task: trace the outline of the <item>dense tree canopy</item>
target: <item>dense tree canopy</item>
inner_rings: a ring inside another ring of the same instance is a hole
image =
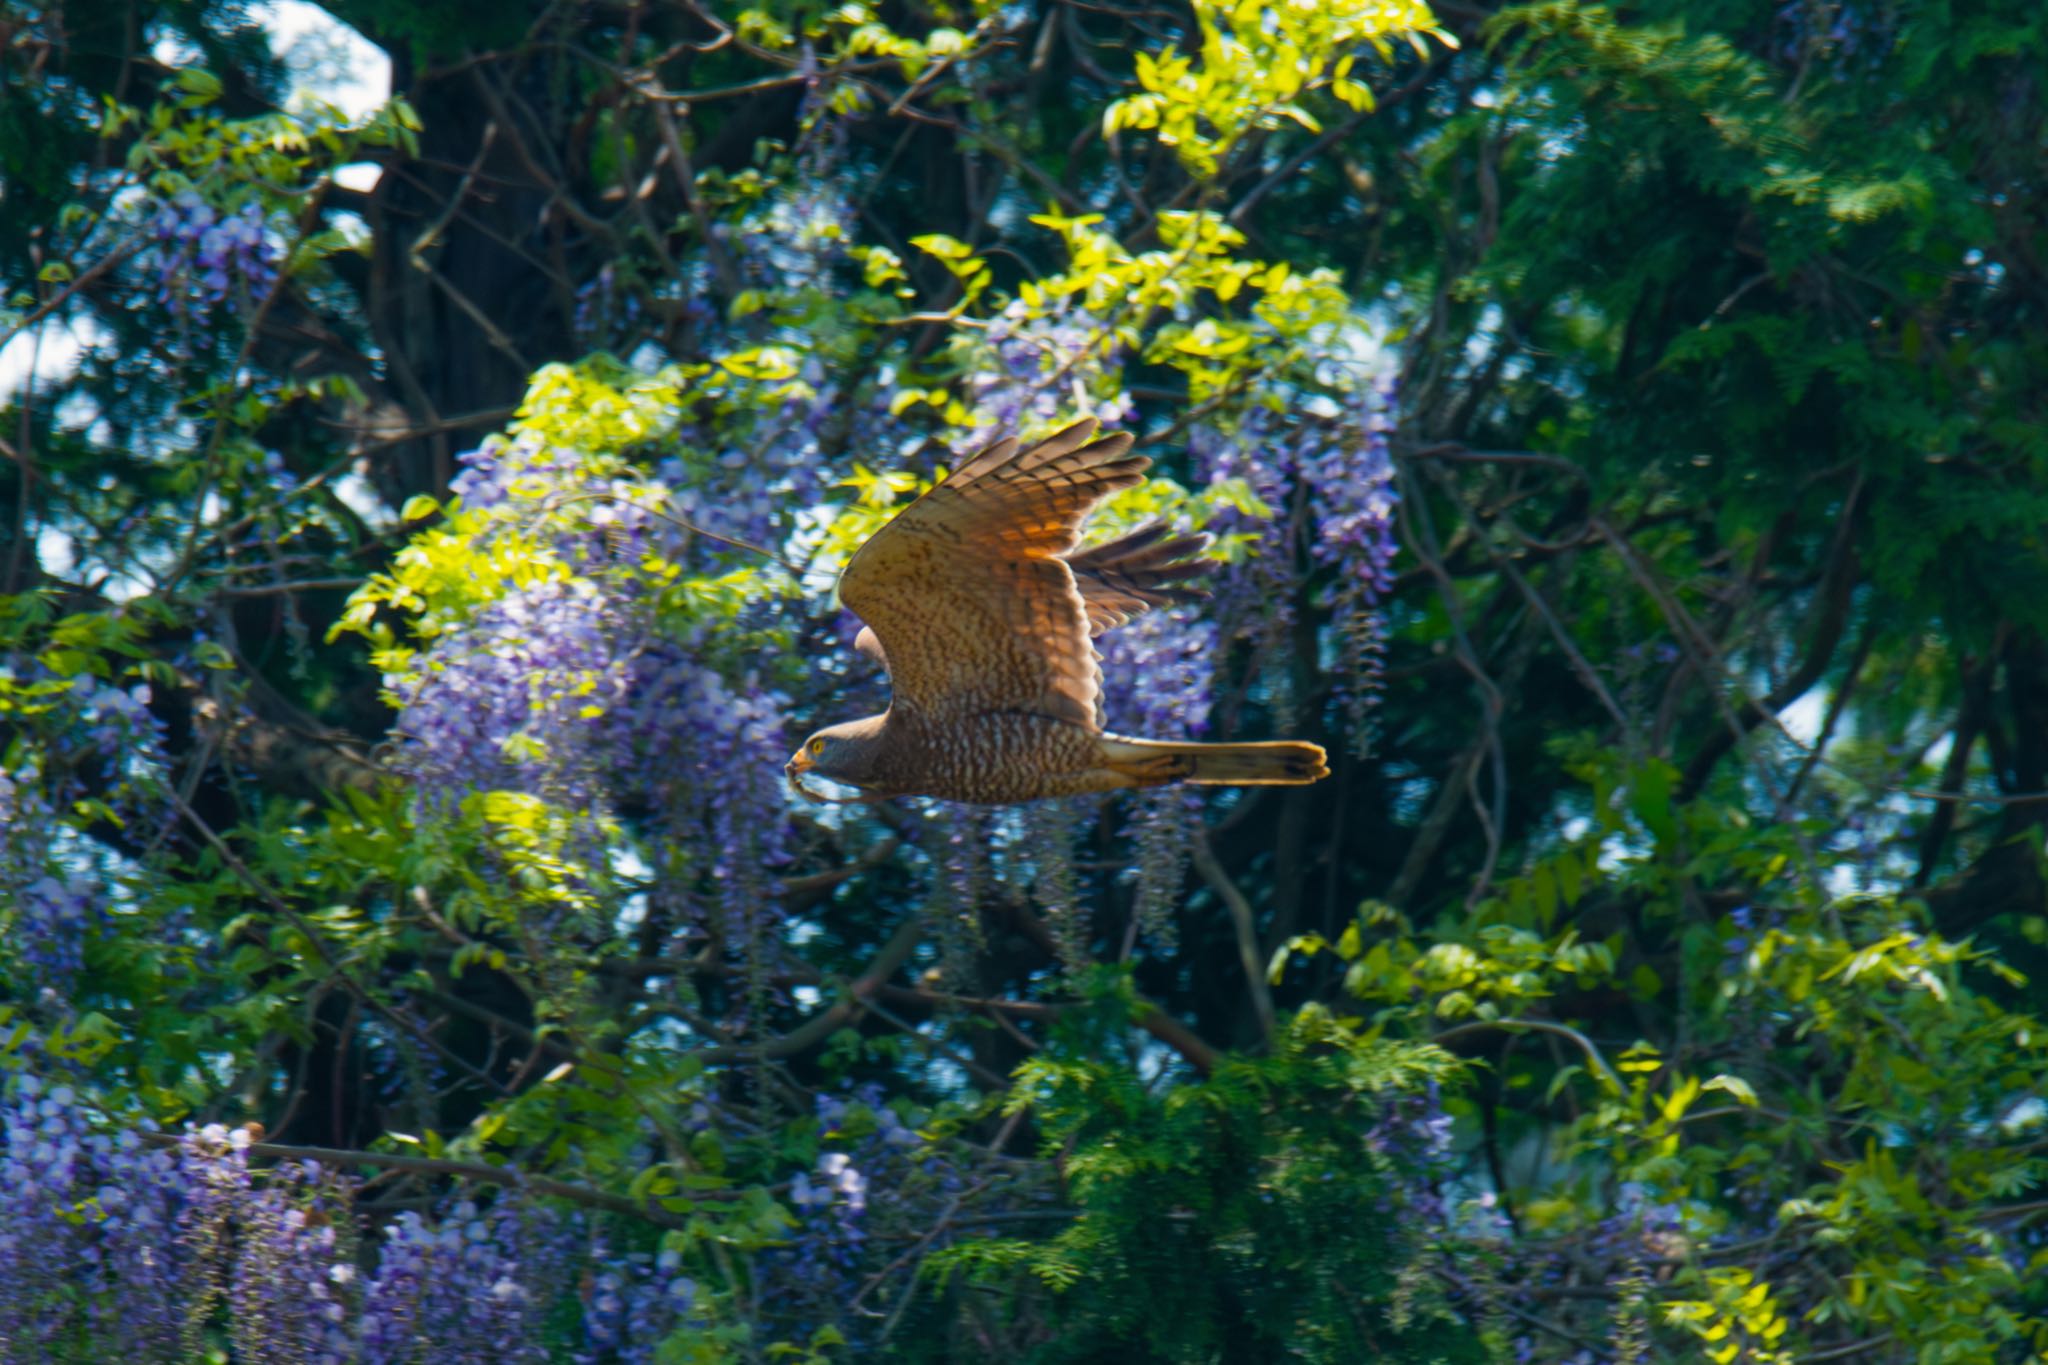
[[[2048,853],[2048,187],[2041,178],[2048,27],[2034,4],[1332,0],[793,3],[329,0],[321,6],[390,57],[393,99],[357,118],[303,94],[258,14],[227,0],[0,3],[0,328],[13,376],[0,442],[0,1359],[175,1361],[803,1360],[2021,1362],[2048,1352]],[[1130,734],[1321,741],[1335,772],[1321,785],[971,806],[797,801],[780,764],[815,725],[880,709],[887,687],[830,591],[837,566],[902,503],[980,445],[1086,416],[1134,433],[1155,475],[1096,518],[1102,537],[1157,519],[1214,536],[1214,596],[1104,636],[1108,720]]]

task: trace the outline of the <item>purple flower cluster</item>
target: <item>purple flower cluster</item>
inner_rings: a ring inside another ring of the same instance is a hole
[[[1363,390],[1353,401],[1355,410],[1319,441],[1305,442],[1297,456],[1301,476],[1309,488],[1314,525],[1311,558],[1334,573],[1327,597],[1339,643],[1338,694],[1348,707],[1353,736],[1362,742],[1367,734],[1365,711],[1378,690],[1384,652],[1384,621],[1378,606],[1392,586],[1391,564],[1399,546],[1394,538],[1395,474],[1387,443],[1395,424],[1395,382],[1391,376]]]
[[[154,793],[162,772],[163,726],[148,709],[148,686],[117,687],[85,674],[68,680],[51,677],[38,665],[0,666],[0,685],[14,688],[38,742],[28,751],[31,756],[12,770],[0,769],[0,907],[6,908],[7,943],[35,987],[64,992],[80,971],[87,932],[98,924],[101,896],[80,853],[66,847],[64,812],[85,795],[99,799],[124,820],[161,818]]]
[[[1492,1191],[1465,1202],[1437,1224],[1468,1252],[1441,1264],[1459,1299],[1481,1320],[1490,1320],[1504,1334],[1513,1324],[1501,1305],[1515,1301],[1555,1301],[1570,1295],[1611,1299],[1612,1307],[1600,1310],[1607,1320],[1610,1353],[1605,1356],[1564,1346],[1562,1337],[1525,1334],[1511,1339],[1512,1358],[1519,1362],[1584,1365],[1606,1358],[1621,1363],[1650,1359],[1651,1328],[1659,1316],[1653,1284],[1644,1267],[1693,1258],[1704,1248],[1696,1247],[1682,1205],[1637,1182],[1619,1183],[1610,1212],[1591,1225],[1552,1236],[1517,1234]],[[1748,1226],[1717,1240],[1729,1243],[1754,1240],[1764,1229]]]
[[[724,235],[742,279],[754,287],[788,294],[806,290],[826,290],[831,284],[831,271],[844,260],[853,237],[854,209],[842,183],[831,175],[836,140],[822,136],[811,141],[815,152],[789,192],[772,196],[736,230]]]
[[[783,739],[784,697],[760,687],[750,674],[732,686],[716,671],[679,660],[644,682],[641,716],[661,742],[645,746],[651,771],[662,775],[657,789],[668,826],[691,872],[710,881],[710,901],[726,943],[746,953],[755,1010],[761,1003],[761,976],[769,967],[768,931],[780,912],[769,873],[791,857],[792,829],[779,767],[787,752]]]
[[[652,1254],[641,1252],[613,1256],[600,1245],[592,1259],[604,1267],[591,1277],[584,1302],[586,1338],[598,1354],[578,1356],[584,1360],[618,1361],[621,1365],[649,1365],[657,1359],[662,1345],[686,1327],[698,1304],[698,1285],[682,1271],[682,1257],[671,1248]]]
[[[801,341],[811,333],[820,318],[842,308],[855,213],[840,168],[847,146],[844,118],[828,112],[815,116],[815,90],[804,97],[806,128],[787,181],[756,199],[740,217],[710,221],[707,249],[692,256],[652,290],[666,304],[661,313],[681,320],[680,338],[703,354],[750,345],[775,336]],[[607,285],[602,301],[615,308]]]
[[[810,1169],[798,1172],[791,1178],[789,1198],[797,1223],[785,1249],[766,1259],[764,1292],[776,1316],[806,1323],[835,1322],[851,1339],[858,1336],[862,1325],[846,1316],[847,1303],[894,1255],[890,1241],[871,1247],[870,1219],[896,1219],[883,1230],[926,1226],[934,1200],[947,1201],[966,1187],[959,1169],[884,1103],[882,1088],[872,1083],[859,1086],[850,1097],[822,1094],[815,1101],[820,1138],[826,1146]]]
[[[1396,1159],[1404,1168],[1427,1175],[1444,1175],[1451,1169],[1455,1120],[1442,1108],[1440,1087],[1433,1080],[1422,1091],[1402,1093],[1390,1102],[1372,1129],[1364,1137],[1370,1151]]]
[[[403,763],[431,800],[458,801],[473,790],[534,790],[581,821],[577,833],[590,857],[599,856],[597,815],[626,803],[649,808],[678,849],[680,876],[663,878],[663,894],[696,920],[702,907],[684,889],[703,883],[729,942],[753,942],[774,905],[769,871],[789,859],[789,813],[778,770],[785,755],[782,697],[749,676],[731,681],[679,642],[648,635],[628,608],[591,589],[589,579],[538,584],[495,604],[439,643],[426,667],[402,689]]]
[[[899,1154],[917,1150],[925,1145],[925,1139],[885,1104],[882,1087],[869,1083],[858,1087],[850,1100],[829,1094],[820,1094],[814,1099],[815,1111],[821,1135],[829,1140],[859,1133],[867,1151]]]
[[[670,515],[710,532],[768,549],[780,545],[793,529],[796,515],[823,500],[827,459],[819,447],[819,433],[838,394],[815,359],[804,364],[805,388],[785,396],[775,417],[762,419],[768,430],[744,433],[718,432],[693,424],[679,430],[676,440],[680,453],[663,461],[659,473],[670,489]]]
[[[792,1179],[790,1200],[799,1211],[809,1213],[824,1209],[835,1209],[849,1238],[858,1238],[858,1220],[866,1207],[867,1180],[845,1152],[826,1152],[820,1156],[816,1166],[818,1179],[814,1182],[808,1173],[800,1172]]]
[[[1792,66],[1816,58],[1833,67],[1834,80],[1846,80],[1852,72],[1869,73],[1879,69],[1893,49],[1900,23],[1898,12],[1888,5],[1855,5],[1832,0],[1791,0],[1773,11],[1773,39],[1768,50],[1780,61]]]
[[[820,1153],[813,1171],[799,1171],[791,1180],[789,1199],[798,1222],[778,1285],[783,1292],[806,1300],[815,1297],[819,1289],[848,1282],[859,1265],[867,1236],[863,1221],[866,1213],[869,1175],[854,1163],[854,1155],[840,1150]],[[821,1110],[838,1102],[827,1096],[818,1097]]]
[[[22,1071],[0,1099],[0,1361],[116,1359],[135,1365],[199,1359],[213,1330],[224,1325],[237,1359],[357,1365],[423,1361],[482,1365],[550,1359],[548,1320],[566,1300],[581,1297],[586,1361],[648,1365],[662,1344],[687,1326],[698,1296],[676,1253],[614,1255],[574,1219],[507,1193],[488,1207],[460,1201],[432,1220],[408,1209],[388,1225],[369,1256],[360,1243],[355,1181],[309,1160],[252,1168],[248,1132],[209,1124],[171,1145],[149,1144],[130,1131],[107,1131],[73,1087]]]
[[[1108,729],[1155,738],[1197,738],[1208,730],[1214,683],[1214,663],[1220,644],[1216,623],[1178,608],[1151,611],[1101,637],[1103,710]]]
[[[130,753],[143,757],[161,752],[162,724],[147,708],[152,695],[146,682],[124,688],[82,676],[74,680],[70,705],[73,725],[69,738],[73,747],[88,747],[106,759]]]
[[[1208,422],[1198,424],[1189,432],[1189,450],[1202,476],[1209,481],[1241,480],[1267,510],[1263,518],[1228,509],[1219,512],[1217,524],[1227,529],[1272,530],[1289,525],[1287,514],[1297,474],[1291,437],[1278,408],[1254,401],[1228,430]]]
[[[1358,401],[1361,409],[1318,449],[1306,447],[1298,457],[1301,472],[1311,488],[1317,531],[1311,554],[1320,562],[1341,568],[1375,599],[1390,588],[1390,564],[1397,547],[1392,535],[1393,508],[1398,496],[1393,488],[1394,471],[1387,444],[1395,423],[1395,384],[1391,377],[1365,391]]]
[[[514,483],[572,494],[602,493],[617,499],[592,507],[587,520],[560,531],[559,552],[590,575],[543,581],[516,589],[445,632],[409,675],[394,681],[403,709],[398,728],[407,740],[400,761],[431,801],[454,802],[476,790],[534,790],[565,811],[597,815],[627,803],[651,806],[664,826],[698,850],[696,873],[715,883],[723,907],[748,914],[767,900],[764,870],[787,858],[787,808],[779,780],[786,699],[748,673],[734,679],[712,664],[709,627],[657,624],[646,585],[633,574],[607,574],[608,565],[686,555],[688,536],[647,513],[645,488],[626,480],[586,477],[576,457],[527,442],[497,444],[467,455],[453,489],[468,508],[490,508],[510,500]]]
[[[366,1365],[432,1360],[457,1365],[492,1365],[496,1362],[546,1361],[549,1356],[538,1338],[540,1325],[564,1288],[570,1259],[565,1231],[550,1212],[507,1198],[484,1210],[465,1200],[433,1223],[408,1210],[386,1228],[375,1275],[364,1289],[359,1361]]]
[[[1197,427],[1189,444],[1207,480],[1239,480],[1269,511],[1265,518],[1226,508],[1211,524],[1215,531],[1253,534],[1252,557],[1218,590],[1218,615],[1228,636],[1253,640],[1264,660],[1279,665],[1294,622],[1293,600],[1304,568],[1323,572],[1335,646],[1327,655],[1354,740],[1362,744],[1369,737],[1366,714],[1378,690],[1386,632],[1379,605],[1391,586],[1397,492],[1388,442],[1397,416],[1395,382],[1389,376],[1361,388],[1330,414],[1281,418],[1282,405],[1254,404],[1232,432]],[[1272,686],[1284,685],[1285,668],[1269,669]],[[1285,696],[1277,695],[1275,709],[1286,712]]]
[[[1035,318],[1020,304],[1014,304],[974,337],[964,392],[973,414],[970,430],[975,445],[1015,432],[1037,433],[1072,415],[1078,402],[1106,425],[1114,426],[1131,416],[1131,402],[1121,385],[1121,349],[1101,321],[1083,311]]]
[[[109,1355],[129,1362],[182,1356],[180,1348],[189,1335],[185,1296],[179,1292],[192,1278],[178,1242],[181,1193],[188,1183],[189,1154],[148,1146],[132,1132],[122,1131],[110,1137],[97,1133],[86,1134],[99,1184],[93,1198],[100,1218],[93,1228],[98,1247],[86,1249],[87,1259],[97,1259],[89,1318],[113,1348]]]
[[[994,810],[962,803],[930,802],[926,814],[927,835],[920,841],[931,862],[930,897],[922,912],[938,937],[942,975],[952,989],[973,989],[973,959],[985,946],[980,910],[993,882],[993,853],[996,835]]]
[[[579,341],[588,346],[601,349],[632,334],[642,323],[643,309],[640,293],[620,287],[618,269],[608,264],[593,278],[575,291],[574,331]]]
[[[0,1107],[0,1340],[9,1360],[96,1358],[168,1362],[187,1358],[192,1309],[205,1316],[209,1276],[191,1232],[192,1189],[207,1184],[210,1155],[196,1147],[176,1151],[147,1147],[132,1133],[111,1134],[97,1129],[74,1087],[27,1072],[15,1076]],[[86,1340],[99,1343],[105,1353],[81,1357],[71,1348]]]
[[[12,945],[39,984],[60,993],[66,991],[82,967],[84,939],[89,927],[97,924],[97,900],[90,887],[78,878],[47,875],[13,891],[14,912],[10,928]]]
[[[233,1205],[224,1211],[238,1228],[238,1254],[234,1257],[228,1290],[230,1334],[241,1360],[281,1359],[335,1365],[355,1360],[356,1254],[352,1206],[353,1184],[310,1161],[284,1164],[266,1173],[260,1185],[252,1182],[232,1146],[224,1192]]]
[[[424,668],[399,686],[403,712],[397,728],[407,741],[400,764],[430,799],[459,797],[470,790],[531,788],[567,809],[595,809],[603,793],[604,757],[596,745],[601,729],[585,711],[618,703],[629,681],[617,644],[618,622],[586,580],[541,582],[514,592],[488,607],[442,642]]]
[[[1133,914],[1151,946],[1164,953],[1177,943],[1176,913],[1180,906],[1195,839],[1201,837],[1204,800],[1199,788],[1167,787],[1138,792],[1131,799],[1131,816],[1124,830],[1135,846],[1130,875],[1134,880]]]
[[[1215,584],[1213,609],[1221,639],[1250,641],[1272,693],[1272,702],[1282,726],[1292,724],[1291,701],[1285,690],[1290,676],[1286,663],[1300,577],[1298,542],[1302,533],[1296,495],[1299,476],[1292,439],[1273,410],[1254,404],[1229,432],[1204,424],[1191,430],[1188,447],[1201,477],[1211,484],[1239,481],[1267,513],[1261,517],[1227,506],[1213,516],[1207,528],[1216,534],[1248,536],[1250,557]]]
[[[1075,843],[1096,803],[1086,796],[1037,801],[1023,809],[1021,822],[1031,865],[1031,894],[1053,935],[1064,969],[1076,979],[1090,963],[1091,920],[1073,855]]]
[[[180,312],[225,303],[237,308],[252,308],[275,284],[281,252],[266,231],[263,209],[252,199],[234,213],[221,213],[190,189],[167,200],[152,201],[147,207],[150,244],[144,260],[154,270],[157,300]]]
[[[66,1217],[88,1198],[94,1172],[90,1137],[77,1117],[72,1090],[67,1085],[46,1090],[35,1076],[17,1080],[0,1119],[0,1236],[0,1339],[24,1358],[39,1350],[47,1358],[54,1358],[57,1340],[76,1332],[83,1310],[83,1287],[72,1267],[87,1264],[86,1245],[91,1235],[86,1224]]]

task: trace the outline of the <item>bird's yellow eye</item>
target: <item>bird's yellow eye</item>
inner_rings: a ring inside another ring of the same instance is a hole
[[[825,746],[825,741],[821,738],[814,738],[809,743],[808,748],[812,755],[821,755]]]

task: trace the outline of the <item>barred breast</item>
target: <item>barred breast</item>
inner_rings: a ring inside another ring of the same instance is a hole
[[[916,739],[922,794],[977,804],[1006,804],[1092,789],[1085,775],[1098,769],[1097,739],[1088,729],[1048,717],[1016,712],[998,712],[952,719],[942,726],[920,726]]]

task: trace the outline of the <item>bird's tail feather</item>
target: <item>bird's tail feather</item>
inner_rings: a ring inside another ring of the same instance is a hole
[[[1129,786],[1146,787],[1182,782],[1207,785],[1306,785],[1329,775],[1325,751],[1318,745],[1301,741],[1234,743],[1203,743],[1142,740],[1104,734],[1100,739],[1103,766],[1125,778]]]

